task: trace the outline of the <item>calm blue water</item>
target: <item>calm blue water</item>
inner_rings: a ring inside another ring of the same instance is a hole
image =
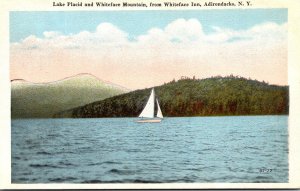
[[[28,119],[12,120],[12,183],[91,183],[124,182],[128,183],[137,182],[168,182],[214,182],[218,183],[225,182],[288,182],[288,116],[240,116],[238,117],[201,117],[165,118],[161,124],[145,124],[135,123],[136,118],[67,119]]]

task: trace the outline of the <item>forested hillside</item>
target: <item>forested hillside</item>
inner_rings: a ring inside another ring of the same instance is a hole
[[[289,106],[289,97],[288,86],[282,86],[270,85],[266,83],[240,77],[228,76],[230,77],[215,77],[204,79],[182,79],[177,81],[173,81],[160,86],[155,87],[155,91],[161,107],[164,116],[202,116],[225,115],[261,115],[288,114]],[[81,118],[104,117],[136,117],[142,110],[148,98],[151,88],[148,89],[138,90],[109,98],[80,107],[61,112],[55,115],[55,117],[70,117]]]

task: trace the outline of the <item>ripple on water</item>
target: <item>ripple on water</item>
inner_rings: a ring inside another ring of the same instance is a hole
[[[75,177],[62,177],[60,178],[49,178],[48,180],[51,182],[60,182],[58,183],[63,182],[68,182],[73,181],[78,179]]]
[[[107,173],[111,173],[121,175],[129,175],[138,173],[140,170],[134,170],[120,169],[114,169],[116,168],[112,169],[108,171],[107,172]]]
[[[65,161],[60,161],[58,164],[62,167],[66,166],[64,167],[74,166],[72,167],[79,166],[72,163]]]
[[[41,155],[51,155],[51,153],[44,151],[39,151],[37,152],[36,153],[36,154]]]
[[[105,162],[101,162],[91,163],[87,164],[87,166],[95,166],[104,165],[109,164],[107,165],[112,164],[123,164],[121,162],[109,161],[103,161]]]
[[[28,166],[35,168],[60,168],[60,167],[56,165],[46,164],[31,164]]]

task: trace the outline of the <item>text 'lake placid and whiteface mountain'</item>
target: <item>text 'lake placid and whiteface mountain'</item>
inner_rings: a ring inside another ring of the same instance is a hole
[[[56,1],[58,2],[53,2],[52,6],[55,7],[111,7],[115,8],[124,7],[145,7],[143,8],[152,7],[172,7],[170,8],[179,7],[229,7],[233,7],[240,6],[238,7],[249,6],[247,7],[252,6],[252,2],[250,1],[238,1],[216,2],[211,1],[201,2],[192,2],[194,1],[186,2],[174,2],[170,1],[160,2],[127,2],[125,1],[121,3],[115,2],[102,2],[98,1],[92,2],[69,2],[60,2]]]

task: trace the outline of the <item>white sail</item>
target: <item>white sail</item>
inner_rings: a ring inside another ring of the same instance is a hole
[[[162,112],[161,111],[160,106],[157,99],[156,98],[157,108],[158,106],[157,113],[157,117],[159,118],[163,118]]]
[[[143,110],[139,116],[139,117],[154,118],[154,110],[155,96],[154,89],[152,89],[151,94],[146,104],[146,105]]]

